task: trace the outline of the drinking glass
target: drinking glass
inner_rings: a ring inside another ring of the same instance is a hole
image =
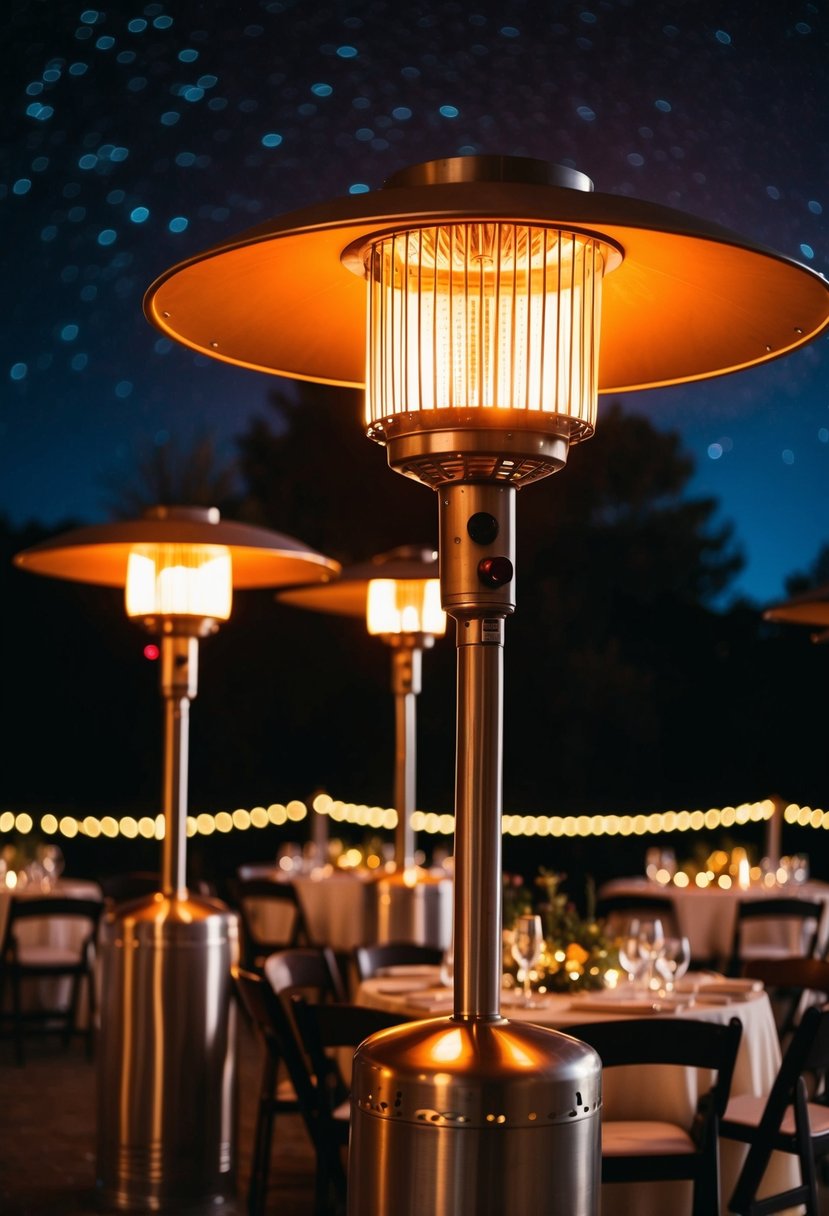
[[[628,979],[631,984],[636,985],[640,980],[647,965],[647,958],[642,954],[640,939],[640,921],[634,917],[627,924],[619,943],[618,954],[620,964],[627,974]]]
[[[691,959],[690,944],[687,936],[665,938],[661,953],[656,962],[656,968],[664,981],[664,991],[669,994],[675,990],[676,981],[687,972]]]
[[[664,947],[665,937],[661,919],[642,919],[639,923],[639,952],[645,963],[643,977],[644,985],[648,990],[656,986],[656,964]]]
[[[519,968],[523,978],[523,994],[522,1003],[524,1007],[533,1007],[534,1002],[532,998],[530,974],[532,968],[540,959],[544,945],[543,929],[540,914],[525,914],[517,917],[513,930],[511,945],[511,953]]]

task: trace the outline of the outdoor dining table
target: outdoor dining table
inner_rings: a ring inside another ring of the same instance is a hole
[[[239,868],[239,877],[249,879],[263,879],[292,883],[297,893],[312,940],[345,952],[371,939],[372,933],[373,901],[370,875],[359,870],[335,870],[327,865],[305,873],[282,870],[273,864],[249,864]],[[283,926],[270,922],[258,925],[264,936],[278,937]],[[268,917],[290,914],[278,907],[266,909]]]
[[[343,953],[349,952],[357,946],[377,940],[378,901],[376,887],[377,873],[360,869],[338,870],[329,865],[314,868],[307,872],[281,870],[277,865],[249,864],[239,867],[239,878],[261,878],[292,883],[299,899],[311,939]],[[451,885],[447,879],[440,903],[436,943],[441,949],[448,945],[451,935]],[[284,927],[279,921],[259,919],[257,926],[263,936],[277,938]],[[259,917],[276,918],[290,914],[279,907],[267,907],[263,902]]]
[[[689,939],[692,961],[716,959],[727,960],[731,953],[738,901],[761,898],[796,898],[823,903],[824,909],[818,936],[818,949],[825,949],[829,942],[829,883],[814,880],[797,884],[784,884],[768,887],[754,885],[744,888],[735,885],[727,889],[715,885],[682,887],[660,884],[643,877],[624,877],[602,884],[597,897],[656,895],[670,898],[674,907],[680,932]],[[804,952],[796,929],[790,921],[773,925],[769,922],[759,922],[746,926],[746,942],[752,946],[766,945],[795,954]]]
[[[742,1022],[743,1032],[730,1093],[760,1096],[769,1091],[782,1058],[770,1000],[762,988],[709,975],[697,992],[678,993],[669,1001],[631,992],[629,987],[582,994],[546,994],[536,1008],[523,1008],[514,988],[502,993],[502,1013],[511,1020],[527,1021],[561,1031],[582,1023],[633,1016],[691,1018],[727,1023],[734,1015]],[[689,1126],[700,1095],[706,1091],[711,1080],[697,1069],[648,1069],[646,1082],[641,1069],[617,1068],[603,1077],[603,1112],[615,1119],[649,1119],[673,1121]],[[440,984],[439,969],[421,967],[414,969],[396,968],[363,981],[355,997],[358,1003],[400,1014],[405,1019],[451,1015],[453,999],[451,990]],[[616,1184],[603,1188],[603,1211],[609,1216],[689,1216],[691,1209],[691,1184],[686,1182],[638,1184]],[[724,1212],[747,1150],[734,1141],[721,1141],[721,1191]],[[776,1153],[764,1180],[762,1194],[790,1187],[799,1180],[796,1158]]]

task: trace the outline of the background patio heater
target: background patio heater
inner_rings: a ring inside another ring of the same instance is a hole
[[[502,699],[504,622],[515,608],[515,502],[517,489],[562,468],[570,445],[593,434],[598,391],[621,391],[697,379],[767,360],[812,338],[827,324],[829,293],[822,277],[712,224],[630,198],[592,193],[590,181],[579,172],[523,158],[472,156],[430,162],[399,173],[375,194],[352,196],[280,217],[170,269],[151,286],[144,303],[148,317],[167,334],[208,355],[283,375],[366,387],[366,432],[386,447],[390,467],[435,489],[439,505],[440,571],[443,606],[457,623],[457,733],[453,1015],[398,1027],[366,1040],[354,1058],[349,1213],[408,1216],[589,1216],[598,1205],[600,1071],[597,1056],[567,1036],[500,1016]]]
[[[101,1007],[99,1041],[97,1183],[103,1208],[148,1212],[217,1211],[235,1188],[235,1019],[231,996],[231,965],[238,957],[237,915],[219,901],[188,892],[186,878],[189,706],[197,691],[198,642],[231,616],[232,588],[254,588],[335,576],[340,566],[285,535],[220,519],[218,509],[158,506],[141,519],[73,530],[17,554],[14,562],[25,570],[72,580],[125,588],[127,614],[161,639],[161,690],[164,703],[163,838],[160,892],[120,906],[105,917],[101,934]]]
[[[812,636],[812,641],[819,643],[829,643],[829,585],[808,590],[792,597],[788,600],[771,606],[763,614],[764,620],[805,625],[817,630]]]
[[[446,617],[441,605],[436,551],[407,545],[374,557],[371,561],[344,568],[340,577],[325,585],[286,589],[276,595],[278,601],[299,607],[364,619],[369,634],[380,636],[391,649],[391,684],[395,707],[394,805],[398,816],[395,838],[395,870],[379,877],[370,890],[375,902],[370,912],[376,941],[413,941],[445,948],[451,939],[451,881],[433,876],[415,866],[415,835],[411,820],[416,807],[417,735],[416,730],[416,699],[422,688],[422,655],[446,629]]]

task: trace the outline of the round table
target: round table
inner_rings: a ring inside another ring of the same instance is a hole
[[[744,1027],[732,1081],[731,1094],[763,1095],[768,1092],[779,1068],[781,1053],[770,1002],[764,990],[729,995],[713,982],[709,994],[688,995],[689,1004],[646,1016],[700,1018],[724,1023],[736,1015]],[[648,1085],[624,1068],[609,1071],[603,1081],[603,1109],[615,1119],[658,1119],[689,1125],[699,1097],[707,1088],[708,1078],[695,1069],[666,1068],[658,1070],[658,1080],[650,1075]],[[359,985],[356,1002],[400,1014],[402,1020],[447,1015],[452,1012],[452,992],[440,985],[438,968],[420,968],[407,974],[403,968],[393,969],[394,974],[374,976]],[[511,1020],[527,1021],[565,1032],[576,1024],[632,1016],[645,1016],[645,1010],[620,1012],[622,1008],[641,1002],[613,1001],[611,994],[547,995],[539,1008],[520,1008],[513,990],[502,995],[503,1014]],[[604,1207],[609,1216],[689,1216],[691,1209],[691,1185],[683,1183],[615,1184],[605,1192]],[[747,1150],[734,1141],[721,1141],[721,1190],[724,1212]],[[799,1178],[796,1159],[786,1154],[775,1154],[761,1193],[780,1190],[795,1185]]]
[[[799,898],[823,903],[824,911],[819,931],[819,949],[829,941],[829,884],[817,881],[768,888],[756,886],[732,888],[662,885],[639,876],[610,880],[599,889],[598,898],[617,895],[636,897],[643,894],[664,896],[672,899],[680,931],[689,938],[692,960],[727,960],[731,955],[737,901],[758,898]],[[773,926],[771,922],[746,925],[746,943],[792,954],[803,953],[796,929],[788,921]]]

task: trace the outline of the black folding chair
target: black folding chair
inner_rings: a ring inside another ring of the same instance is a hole
[[[742,1033],[742,1023],[734,1017],[727,1024],[674,1017],[662,1018],[622,1019],[567,1027],[567,1033],[593,1047],[601,1058],[603,1071],[618,1066],[637,1065],[636,1084],[643,1088],[647,1085],[647,1065],[664,1065],[711,1070],[714,1074],[713,1086],[700,1099],[691,1126],[651,1120],[602,1120],[601,1174],[603,1183],[687,1180],[693,1183],[693,1216],[717,1216],[720,1210],[719,1122],[725,1110]]]
[[[317,1164],[315,1214],[335,1212],[339,1216],[345,1212],[347,1175],[343,1160],[343,1150],[347,1148],[350,1128],[350,1103],[349,1088],[332,1053],[346,1048],[354,1050],[371,1034],[400,1024],[400,1016],[372,1008],[349,1004],[322,1004],[309,1002],[299,993],[293,993],[289,1000],[304,1060],[309,1062],[310,1086],[298,1085],[296,1090],[304,1102],[304,1095],[310,1095],[311,1105],[306,1114],[306,1125],[310,1127],[317,1155]]]
[[[231,905],[238,912],[241,924],[241,945],[243,965],[248,969],[261,971],[265,960],[269,955],[282,949],[312,944],[301,903],[295,888],[290,881],[274,881],[266,879],[235,879],[228,884],[228,894]]]
[[[820,1216],[816,1162],[829,1154],[829,1106],[825,1105],[825,1079],[829,1061],[829,1005],[806,1008],[785,1052],[776,1077],[767,1097],[736,1096],[730,1100],[720,1125],[721,1136],[750,1146],[728,1206],[729,1212],[744,1216],[765,1216],[803,1204],[807,1216]],[[799,1159],[801,1181],[790,1189],[760,1198],[757,1194],[773,1151],[793,1154]]]
[[[742,899],[737,902],[731,952],[726,968],[729,975],[739,976],[744,962],[753,957],[810,956],[815,954],[824,906],[821,902],[794,897],[764,897],[751,899]],[[749,926],[763,926],[766,931],[785,928],[786,921],[795,932],[791,948],[771,942],[747,944]]]
[[[52,896],[12,898],[0,963],[0,1004],[2,1004],[4,983],[8,980],[11,991],[11,1019],[17,1065],[24,1064],[24,1036],[29,1027],[37,1026],[41,1033],[55,1033],[59,1030],[67,1048],[74,1033],[86,1037],[87,1056],[92,1059],[96,1008],[96,995],[94,969],[94,951],[100,919],[104,908],[103,900]],[[58,1007],[24,1006],[23,985],[33,981],[69,979],[71,983],[69,1002]],[[37,943],[26,940],[31,935],[19,932],[24,925],[35,927],[38,922],[54,922],[58,920],[80,923],[82,936],[77,945],[63,945],[53,941]],[[87,994],[88,1018],[86,1027],[77,1027],[77,1016],[80,993],[85,984]]]
[[[630,919],[634,918],[651,920],[659,919],[662,923],[665,936],[679,936],[679,925],[673,900],[667,895],[659,895],[643,892],[627,894],[612,894],[596,899],[596,918],[605,922],[606,931],[611,935],[622,932]]]
[[[742,966],[742,977],[762,981],[771,1003],[782,1047],[786,1047],[806,1004],[824,1003],[829,1000],[829,961],[811,956],[786,958],[759,958],[747,961]]]
[[[385,1012],[347,1004],[345,997],[345,987],[332,950],[327,948],[285,949],[272,955],[264,963],[264,974],[281,1003],[293,1036],[291,1047],[285,1044],[285,1059],[316,1154],[315,1211],[318,1215],[344,1211],[346,1188],[346,1172],[340,1149],[347,1143],[349,1123],[348,1079],[344,1077],[333,1052],[334,1048],[355,1047],[374,1030],[400,1023],[400,1017]],[[317,1017],[320,1029],[315,1031]]]
[[[352,956],[359,983],[369,978],[384,968],[405,965],[440,965],[444,952],[438,947],[412,942],[390,942],[386,943],[360,945],[353,950]]]
[[[294,1036],[285,1011],[279,999],[262,973],[235,966],[232,970],[235,992],[262,1045],[262,1060],[247,1199],[248,1216],[263,1216],[266,1207],[273,1137],[277,1114],[304,1114],[291,1077],[303,1071],[301,1062],[289,1059],[296,1050]]]

